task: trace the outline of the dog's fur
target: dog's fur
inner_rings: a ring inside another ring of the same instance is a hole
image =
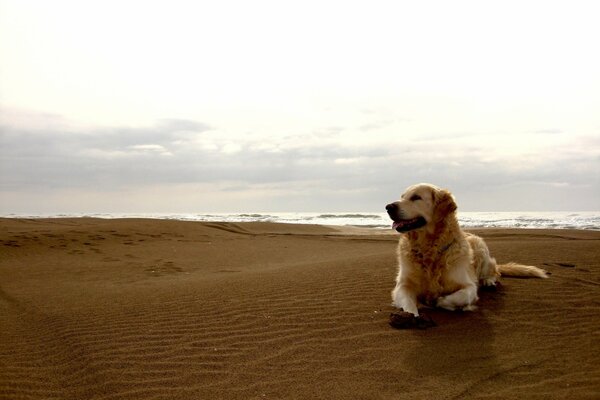
[[[474,310],[478,297],[477,292],[479,286],[495,286],[500,275],[547,278],[546,271],[536,267],[512,263],[497,265],[495,259],[491,257],[487,246],[482,238],[462,231],[459,226],[456,215],[457,206],[451,192],[429,184],[417,184],[408,188],[398,201],[388,204],[386,208],[396,230],[402,233],[397,252],[399,269],[396,280],[396,285],[392,292],[393,305],[417,316],[419,303],[451,310]]]

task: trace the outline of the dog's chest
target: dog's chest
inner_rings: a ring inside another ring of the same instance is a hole
[[[415,273],[419,286],[419,290],[418,297],[420,302],[427,305],[435,305],[435,300],[441,296],[447,294],[449,284],[446,280],[446,257],[437,251],[425,252],[418,249],[410,249],[411,264],[416,267]]]
[[[444,294],[444,284],[443,273],[436,269],[423,269],[420,274],[419,288],[420,287],[418,298],[422,303],[428,305],[435,304],[435,300]]]

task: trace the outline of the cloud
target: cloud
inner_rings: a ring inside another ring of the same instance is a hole
[[[167,150],[164,146],[155,144],[144,144],[140,145],[136,145],[130,146],[131,149],[138,152],[145,153],[151,153],[158,154],[162,156],[173,156],[173,153]]]
[[[39,112],[12,107],[3,107],[0,108],[0,128],[3,132],[20,131],[37,131],[60,130],[68,129],[70,124],[65,118],[58,114],[43,112]]]
[[[563,133],[563,130],[555,128],[547,128],[549,129],[545,129],[535,130],[534,133],[541,134],[551,134],[549,135],[559,134]]]
[[[74,130],[61,127],[60,123],[49,127],[0,124],[0,190],[14,199],[33,195],[48,196],[52,193],[79,193],[84,200],[90,197],[84,193],[105,193],[112,203],[126,202],[117,193],[145,193],[154,190],[156,196],[169,196],[176,192],[195,207],[225,207],[230,203],[203,199],[194,192],[200,188],[209,196],[239,201],[258,211],[279,210],[368,210],[379,209],[380,203],[397,197],[404,187],[416,182],[430,182],[450,188],[462,199],[461,208],[474,209],[539,208],[556,209],[569,193],[576,202],[572,207],[589,209],[598,203],[600,182],[596,172],[600,167],[600,153],[597,137],[570,138],[567,142],[538,143],[526,152],[512,154],[511,146],[500,147],[501,140],[483,140],[474,134],[456,135],[433,135],[423,140],[398,137],[394,140],[357,144],[347,138],[342,130],[331,136],[317,133],[284,137],[226,136],[219,129],[197,121],[166,119],[147,127],[120,127]],[[6,209],[17,207],[19,200],[2,205]],[[149,203],[165,206],[163,201],[147,199]],[[564,134],[555,140],[565,140]]]
[[[242,151],[243,147],[239,144],[237,143],[233,143],[229,142],[231,143],[226,143],[221,149],[222,153],[226,154],[227,155],[233,155],[238,153]]]
[[[393,124],[395,122],[393,121],[388,120],[384,121],[372,122],[359,126],[359,130],[363,132],[368,132],[374,130],[379,130],[387,127]]]
[[[198,133],[206,131],[210,129],[210,126],[201,122],[191,120],[181,119],[163,119],[158,121],[157,126],[159,130],[170,132],[189,132]]]

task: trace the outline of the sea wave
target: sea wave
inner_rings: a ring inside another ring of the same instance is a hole
[[[391,222],[386,213],[352,212],[330,213],[294,213],[267,212],[263,213],[119,213],[71,213],[30,215],[20,214],[6,214],[2,217],[40,218],[92,217],[99,218],[149,218],[183,220],[187,221],[262,222],[354,226],[385,229],[391,228]],[[458,213],[459,223],[465,228],[520,228],[600,230],[600,212],[591,212],[569,211],[567,212],[462,212]]]

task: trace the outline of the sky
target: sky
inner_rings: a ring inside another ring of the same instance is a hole
[[[114,0],[65,1],[0,0],[0,214],[85,213],[144,213],[380,211],[412,183],[429,182],[452,190],[462,211],[600,211],[600,25],[597,20],[600,4],[595,1],[292,1],[154,1]]]

